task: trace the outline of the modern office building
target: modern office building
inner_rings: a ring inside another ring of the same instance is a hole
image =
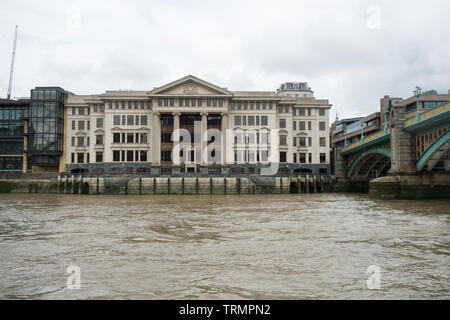
[[[172,175],[181,173],[200,172],[211,174],[238,173],[259,173],[262,163],[277,162],[284,173],[299,173],[330,174],[329,110],[331,106],[328,100],[316,99],[313,92],[306,83],[283,83],[277,91],[231,91],[190,75],[149,91],[107,91],[103,94],[81,95],[68,95],[65,103],[66,117],[65,155],[63,160],[66,173],[98,174],[155,173]],[[59,152],[59,139],[52,138],[56,148]]]

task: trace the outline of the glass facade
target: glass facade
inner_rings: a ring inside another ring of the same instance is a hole
[[[24,150],[24,114],[25,110],[28,106],[29,101],[25,99],[23,100],[0,100],[0,171],[22,171],[22,163],[23,159],[22,157]]]
[[[28,152],[31,157],[31,164],[42,166],[59,166],[59,159],[63,152],[64,120],[64,102],[66,93],[63,89],[55,87],[37,87],[31,91],[31,98],[29,114],[29,125],[28,129],[29,135]]]

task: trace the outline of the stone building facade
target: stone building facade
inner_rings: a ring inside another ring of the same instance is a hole
[[[165,175],[205,173],[214,174],[245,173],[260,173],[261,167],[270,162],[279,164],[281,171],[292,173],[330,174],[329,110],[332,105],[326,100],[315,98],[312,90],[304,83],[285,83],[276,91],[231,91],[190,75],[149,91],[109,91],[96,95],[69,95],[66,102],[65,171],[69,173],[102,174],[149,173]]]

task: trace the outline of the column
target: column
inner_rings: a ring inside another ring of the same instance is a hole
[[[207,145],[207,134],[206,136],[207,128],[207,117],[208,113],[201,113],[202,118],[201,125],[201,146],[202,154],[201,161],[201,165],[207,165],[207,157],[206,153]]]
[[[173,113],[174,118],[173,137],[173,148],[174,152],[173,153],[173,157],[172,162],[173,160],[173,165],[178,166],[180,165],[180,152],[178,144],[179,144],[179,139],[180,135],[179,131],[180,127],[180,113]]]
[[[221,114],[222,118],[221,126],[221,130],[222,138],[221,136],[222,142],[222,165],[226,165],[226,160],[227,138],[228,117],[228,114],[223,113]]]
[[[152,123],[152,147],[151,145],[152,151],[152,164],[155,165],[160,165],[160,142],[161,138],[160,129],[160,115],[159,113],[155,113],[153,114]]]
[[[415,139],[415,135],[403,130],[403,125],[405,118],[405,107],[393,107],[394,113],[390,123],[391,129],[390,144],[391,142],[391,168],[389,171],[390,174],[411,174],[416,173]]]

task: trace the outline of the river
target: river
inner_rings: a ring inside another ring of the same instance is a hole
[[[99,196],[32,194],[0,194],[0,299],[395,299],[450,298],[450,200],[408,201],[381,201],[357,194],[325,194],[206,196]],[[80,289],[71,289],[67,284],[69,266],[79,267]]]

